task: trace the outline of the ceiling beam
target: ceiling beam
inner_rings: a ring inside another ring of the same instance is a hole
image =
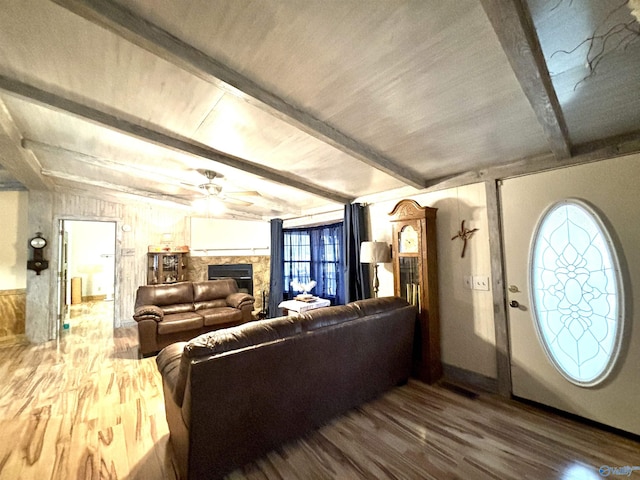
[[[0,180],[0,191],[24,191],[27,189],[20,182],[16,181],[4,181]]]
[[[523,158],[504,165],[499,165],[480,170],[472,171],[446,178],[435,179],[425,191],[432,191],[452,188],[488,180],[499,180],[567,167],[576,166],[633,154],[640,154],[640,131],[636,133],[613,138],[604,143],[598,148],[590,144],[576,148],[577,152],[574,156],[559,161],[554,155],[549,154]]]
[[[632,132],[581,144],[574,147],[573,154],[584,158],[593,158],[597,160],[604,158],[609,158],[634,153],[640,152],[640,129]]]
[[[55,3],[91,22],[102,27],[136,45],[202,79],[242,99],[339,150],[415,188],[424,188],[426,181],[412,170],[393,161],[310,114],[288,103],[283,99],[262,87],[250,79],[233,70],[154,24],[146,20],[118,3],[95,0],[51,0]]]
[[[379,194],[371,194],[356,198],[355,202],[372,203],[386,201],[391,202],[410,196],[450,189],[487,181],[499,181],[505,179],[591,163],[634,154],[640,154],[640,131],[606,140],[596,149],[596,142],[576,147],[577,153],[573,156],[559,161],[552,153],[522,158],[505,164],[477,170],[472,170],[459,174],[433,179],[426,188],[416,192],[404,187]]]
[[[571,144],[567,126],[549,74],[530,13],[526,4],[526,0],[481,0],[482,5],[490,21],[523,91],[528,99],[544,132],[551,150],[557,159],[564,159],[571,156]]]
[[[83,185],[88,185],[128,194],[135,195],[140,197],[149,198],[160,201],[171,202],[182,205],[191,206],[191,202],[171,195],[159,194],[154,192],[123,186],[100,180],[94,180],[81,176],[58,171],[43,169],[41,172],[43,176],[64,180]]]
[[[133,164],[127,164],[104,158],[99,157],[74,150],[29,139],[23,138],[21,142],[22,147],[29,150],[42,152],[56,155],[60,155],[90,165],[122,173],[139,178],[148,179],[152,175],[154,180],[166,184],[202,194],[204,192],[197,186],[184,184],[175,178],[160,174],[150,168],[146,169],[140,168]]]
[[[132,164],[127,164],[66,148],[34,140],[23,138],[21,142],[22,147],[26,149],[56,155],[61,155],[86,164],[114,171],[147,180],[152,176],[155,182],[159,182],[186,190],[190,191],[200,196],[204,196],[204,190],[199,186],[186,183],[181,181],[176,177],[171,177],[164,175],[158,173],[151,168],[145,169]],[[297,207],[286,202],[278,201],[260,194],[258,197],[259,206],[272,210],[274,213],[288,211],[300,211]],[[202,181],[204,184],[205,180],[203,177]]]
[[[20,148],[21,135],[4,102],[0,98],[0,163],[10,175],[28,189],[39,190],[49,190],[53,188],[52,182],[45,178],[40,173],[41,167],[34,155]]]
[[[318,186],[299,176],[277,170],[233,156],[174,133],[141,125],[137,120],[122,112],[116,111],[110,112],[104,111],[3,75],[0,75],[0,89],[8,93],[33,103],[65,113],[69,113],[100,126],[105,127],[162,147],[213,161],[266,179],[273,182],[289,186],[326,199],[343,204],[352,202],[352,198],[341,193]]]
[[[103,189],[109,192],[135,197],[140,201],[141,197],[145,202],[152,201],[168,204],[178,205],[182,207],[186,207],[191,210],[193,207],[192,202],[170,195],[160,194],[144,190],[133,188],[98,180],[93,180],[80,176],[64,172],[42,169],[43,176],[54,178],[75,184],[77,191],[86,192],[86,186],[90,185],[92,193],[96,188]],[[246,219],[255,220],[259,220],[263,218],[259,215],[255,214],[233,209],[225,206],[225,213]],[[63,191],[68,192],[67,187]]]
[[[147,204],[154,204],[182,209],[193,216],[193,205],[177,204],[173,199],[167,200],[162,200],[146,197],[142,197],[138,194],[132,193],[128,193],[111,190],[107,187],[95,186],[89,190],[81,183],[77,184],[71,180],[67,180],[61,179],[65,182],[55,186],[55,191],[68,195],[74,195],[82,197],[92,197],[101,200],[107,199],[113,202],[120,202],[124,198],[135,202]],[[225,208],[225,211],[214,218],[223,218],[249,220],[266,220],[261,215],[246,212],[231,211]]]

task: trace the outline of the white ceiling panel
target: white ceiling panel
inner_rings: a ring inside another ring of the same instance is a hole
[[[204,170],[213,170],[230,206],[232,192],[254,193],[233,205],[239,212],[266,218],[295,216],[388,192],[437,188],[591,160],[610,153],[640,151],[640,26],[625,3],[614,0],[464,0],[444,2],[437,0],[380,1],[344,0],[129,0],[96,2],[91,0],[0,0],[0,159],[2,188],[71,188],[88,192],[112,192],[116,197],[183,204],[203,196]],[[557,55],[622,24],[628,44],[608,42],[597,72],[584,82],[588,48]]]

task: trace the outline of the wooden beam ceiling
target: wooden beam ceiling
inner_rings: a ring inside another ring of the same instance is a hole
[[[144,179],[148,179],[152,175],[155,181],[159,181],[166,185],[177,187],[181,189],[190,191],[197,195],[204,196],[204,191],[198,185],[185,183],[176,178],[160,174],[152,168],[141,168],[135,165],[127,164],[112,160],[46,143],[24,138],[21,142],[22,147],[29,150],[63,156],[90,165],[122,173]],[[297,207],[288,203],[274,201],[269,198],[265,198],[261,193],[259,204],[264,207],[271,209],[275,212],[282,212],[286,210],[292,211],[296,211]],[[206,179],[203,176],[201,183],[206,183]]]
[[[122,112],[108,112],[39,88],[0,74],[0,88],[6,92],[33,103],[82,118],[90,122],[125,134],[162,147],[206,159],[261,177],[270,181],[298,189],[338,203],[350,203],[352,198],[338,192],[318,186],[299,176],[280,171],[230,155],[182,136],[141,125],[137,120]]]
[[[87,185],[104,188],[110,190],[134,195],[145,198],[150,198],[156,200],[171,202],[186,206],[191,206],[191,202],[171,195],[159,194],[154,192],[123,186],[100,180],[94,180],[81,176],[58,171],[43,169],[41,172],[44,176],[68,181],[82,185]]]
[[[640,131],[630,134],[584,145],[575,148],[575,154],[571,157],[559,160],[556,156],[551,153],[518,159],[506,164],[466,172],[462,174],[435,179],[424,189],[417,193],[423,193],[454,188],[483,181],[494,181],[556,169],[599,161],[632,154],[640,153]]]
[[[182,183],[174,177],[163,175],[151,169],[143,169],[135,165],[122,163],[112,160],[45,143],[25,138],[23,138],[21,142],[22,147],[29,150],[59,155],[90,165],[122,173],[140,178],[147,179],[152,175],[155,181],[159,181],[166,185],[174,186],[190,190],[197,193],[203,193],[197,186],[187,185]]]
[[[536,115],[544,131],[551,150],[557,159],[563,159],[571,156],[571,144],[566,123],[554,89],[529,11],[525,0],[481,0],[482,5],[491,23],[516,76]]]
[[[124,7],[114,2],[104,2],[93,0],[51,0],[56,4],[113,33],[200,78],[224,90],[242,98],[249,103],[298,128],[308,134],[365,163],[415,188],[424,188],[426,181],[412,170],[397,163],[348,136],[332,126],[316,118],[312,115],[294,106],[242,75]]]
[[[170,195],[166,195],[139,189],[128,187],[99,180],[92,180],[84,177],[63,172],[43,169],[41,174],[46,177],[55,178],[76,185],[72,187],[65,186],[64,188],[56,187],[55,190],[62,190],[66,193],[73,191],[80,195],[85,195],[94,193],[98,189],[115,199],[122,196],[133,198],[137,200],[147,202],[152,201],[164,204],[177,205],[185,208],[191,210],[193,206],[190,201]],[[263,220],[260,215],[247,212],[230,207],[225,204],[225,210],[220,216],[249,220]],[[85,188],[89,185],[91,189]]]
[[[29,189],[38,190],[48,190],[53,188],[52,182],[42,176],[40,172],[41,168],[36,158],[29,152],[27,152],[20,148],[21,135],[16,126],[4,102],[0,98],[0,163],[8,173],[25,187]],[[13,184],[13,182],[8,182],[7,186]]]

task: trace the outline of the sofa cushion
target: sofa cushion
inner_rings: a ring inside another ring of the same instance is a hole
[[[238,291],[237,282],[233,279],[229,278],[227,279],[221,279],[214,281],[193,282],[194,301],[195,303],[206,302],[218,299],[226,299],[227,296],[233,293],[237,293]]]
[[[321,328],[342,323],[356,319],[361,316],[360,311],[349,305],[344,305],[327,308],[322,308],[311,310],[299,315],[299,321],[304,331],[312,331]]]
[[[282,317],[246,323],[238,326],[214,331],[199,336],[188,342],[184,349],[184,355],[192,358],[217,354],[279,340],[302,332],[302,327],[297,317]]]
[[[162,308],[165,313],[179,313],[174,310],[170,312],[162,307],[177,305],[188,305],[190,310],[193,310],[193,291],[191,282],[179,282],[181,283],[170,284],[152,285],[140,286],[137,291],[135,306],[136,308],[143,305],[155,305]]]
[[[163,306],[161,307],[165,315],[176,314],[183,313],[194,312],[194,303],[182,303],[180,304],[175,304]]]
[[[406,302],[404,299],[397,297],[383,297],[379,298],[375,298],[356,301],[351,304],[356,309],[360,311],[362,316],[374,315],[406,306]]]
[[[224,307],[207,309],[198,310],[198,314],[203,317],[205,326],[209,326],[219,324],[235,323],[242,322],[243,318],[242,311],[235,308],[228,307]]]
[[[184,313],[180,313],[165,315],[164,319],[157,324],[159,335],[163,335],[188,330],[197,329],[203,327],[203,317],[194,312],[188,312]]]
[[[223,297],[223,299],[217,299],[199,302],[195,302],[195,310],[198,311],[206,309],[219,308],[228,306],[226,301]]]

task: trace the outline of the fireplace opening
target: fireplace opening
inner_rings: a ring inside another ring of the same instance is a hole
[[[223,264],[221,265],[208,265],[208,279],[213,280],[227,278],[232,278],[236,280],[240,292],[248,293],[248,294],[253,295],[253,271],[252,264]]]

